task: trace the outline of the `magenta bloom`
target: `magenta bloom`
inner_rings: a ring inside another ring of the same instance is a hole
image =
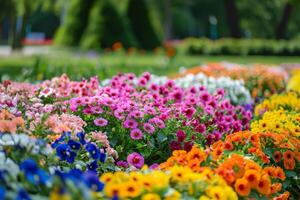
[[[133,129],[137,128],[138,124],[135,120],[131,119],[128,119],[124,121],[123,125],[125,128],[129,128]]]
[[[128,167],[128,163],[125,161],[119,161],[115,164],[118,164],[116,165],[120,167],[127,168]]]
[[[172,95],[173,99],[177,102],[178,102],[182,101],[183,97],[183,92],[179,90],[175,91]]]
[[[204,102],[208,102],[209,101],[211,97],[209,93],[207,91],[203,91],[200,95],[200,99]]]
[[[133,140],[137,140],[142,139],[143,135],[142,131],[141,130],[136,128],[136,129],[131,130],[130,135]]]
[[[108,123],[108,121],[106,119],[102,118],[98,118],[94,120],[94,124],[97,126],[103,127],[107,125]]]
[[[138,81],[138,85],[143,87],[146,86],[147,82],[147,79],[143,77],[141,77]]]
[[[176,136],[177,134],[178,142],[181,142],[185,140],[186,136],[185,132],[181,130],[179,130],[178,132],[177,130]]]
[[[137,168],[142,168],[144,164],[144,160],[143,156],[138,153],[134,152],[135,153],[132,153],[127,156],[127,160],[128,164],[129,164]]]
[[[184,110],[184,112],[185,116],[189,119],[191,119],[196,111],[193,107],[189,108],[188,108]]]
[[[155,130],[155,128],[149,123],[144,123],[143,128],[147,133],[152,134]]]

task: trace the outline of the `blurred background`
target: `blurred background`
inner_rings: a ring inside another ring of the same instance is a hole
[[[300,63],[300,0],[66,0],[0,0],[0,79],[12,78],[18,80],[41,80],[65,73],[75,79],[97,75],[104,79],[119,72],[133,72],[138,74],[144,71],[149,71],[156,74],[170,74],[182,69],[209,62],[227,61],[241,63],[262,63],[271,64]]]

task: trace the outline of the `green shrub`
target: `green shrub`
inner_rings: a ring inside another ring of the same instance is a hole
[[[290,40],[292,41],[283,40],[279,41],[267,39],[227,39],[211,40],[204,38],[189,38],[184,40],[181,44],[176,47],[179,51],[187,54],[198,55],[267,55],[290,56],[295,56],[300,55],[300,40]]]

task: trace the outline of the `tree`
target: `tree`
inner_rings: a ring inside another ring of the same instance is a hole
[[[227,18],[228,22],[229,30],[230,28],[231,37],[237,38],[241,38],[242,34],[241,33],[240,22],[238,13],[237,8],[235,2],[235,0],[224,0],[224,2],[226,13]]]
[[[81,41],[81,45],[85,48],[90,48],[97,49],[101,47],[110,47],[116,42],[120,42],[126,47],[130,47],[134,46],[137,47],[137,43],[129,26],[127,23],[126,17],[122,16],[117,9],[115,4],[110,0],[97,0],[90,13],[88,24]]]
[[[275,29],[275,33],[276,39],[285,39],[286,37],[286,33],[288,25],[288,23],[291,17],[293,9],[295,5],[296,4],[300,2],[297,0],[289,0],[291,1],[287,1],[284,7],[283,12],[278,24],[277,25]]]
[[[60,45],[74,46],[78,45],[84,31],[87,25],[90,11],[93,6],[94,0],[71,0],[70,5],[68,6],[66,18],[64,22],[58,31],[55,38],[55,42]]]
[[[149,10],[147,4],[145,0],[129,0],[127,11],[127,14],[131,28],[141,47],[145,49],[152,49],[161,45],[161,39],[156,32],[150,17],[149,16]]]

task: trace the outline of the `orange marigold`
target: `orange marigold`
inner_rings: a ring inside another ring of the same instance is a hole
[[[251,189],[249,183],[246,179],[240,178],[242,179],[238,179],[235,183],[235,191],[241,196],[248,196],[250,193]]]

